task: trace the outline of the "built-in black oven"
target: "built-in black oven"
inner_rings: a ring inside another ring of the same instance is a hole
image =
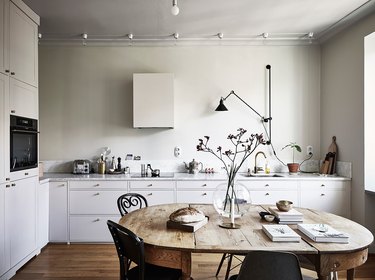
[[[37,120],[28,118],[11,115],[10,118],[10,170],[11,172],[33,168],[38,167],[38,141]]]

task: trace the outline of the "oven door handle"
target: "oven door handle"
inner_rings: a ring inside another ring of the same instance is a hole
[[[26,133],[34,134],[38,134],[41,132],[37,131],[30,131],[26,130],[12,129],[11,132],[15,132]]]

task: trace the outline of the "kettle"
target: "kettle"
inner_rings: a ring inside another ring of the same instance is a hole
[[[194,159],[188,164],[187,165],[184,161],[185,167],[188,171],[188,173],[193,174],[199,173],[199,172],[203,170],[203,164],[200,162],[195,161],[195,159]],[[200,169],[199,167],[200,165]]]

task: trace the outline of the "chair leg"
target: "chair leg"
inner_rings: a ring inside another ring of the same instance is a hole
[[[337,271],[334,271],[330,273],[330,279],[333,280],[338,280],[338,275]]]
[[[221,269],[222,265],[224,261],[227,256],[227,253],[224,253],[222,257],[216,272],[215,276],[217,277]]]
[[[227,280],[229,277],[229,275],[231,268],[233,255],[231,254],[229,254],[228,260],[228,264],[225,276],[225,278],[223,279]]]

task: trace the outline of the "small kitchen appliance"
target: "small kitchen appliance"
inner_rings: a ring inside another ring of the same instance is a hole
[[[88,160],[74,160],[73,165],[73,173],[76,174],[89,174],[90,170],[90,161]]]

